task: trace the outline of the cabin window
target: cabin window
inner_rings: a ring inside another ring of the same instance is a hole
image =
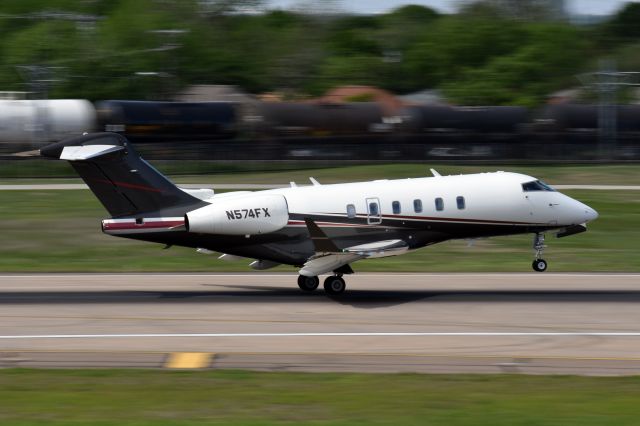
[[[420,213],[423,211],[422,202],[420,199],[415,199],[413,203],[415,213]]]
[[[376,202],[370,202],[369,205],[369,214],[372,216],[379,216],[378,203]]]
[[[354,205],[352,204],[348,204],[347,207],[347,214],[348,218],[355,218],[356,216],[356,210]]]
[[[460,210],[466,209],[465,208],[465,201],[464,197],[460,196],[459,195],[456,199],[457,208]]]
[[[401,206],[399,201],[394,201],[393,200],[392,205],[393,214],[400,214],[401,212]]]
[[[524,183],[523,182],[522,187],[524,192],[538,191],[542,191],[555,192],[555,190],[551,187],[545,183],[539,180],[538,180],[530,182]]]
[[[435,199],[435,207],[437,211],[442,211],[444,208],[444,204],[443,199],[438,197],[438,198]]]

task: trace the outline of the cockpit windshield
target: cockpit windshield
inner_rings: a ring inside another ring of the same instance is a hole
[[[530,182],[527,182],[522,184],[523,192],[540,191],[544,191],[555,192],[555,189],[554,189],[542,181],[538,180]]]

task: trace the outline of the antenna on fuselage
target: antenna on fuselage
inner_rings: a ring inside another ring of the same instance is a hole
[[[434,178],[435,177],[441,177],[441,174],[436,171],[435,169],[431,168],[430,170]]]
[[[321,186],[321,185],[315,178],[311,177],[309,177],[309,179],[314,186]]]

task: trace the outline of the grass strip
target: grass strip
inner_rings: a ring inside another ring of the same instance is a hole
[[[62,272],[229,271],[251,271],[246,262],[226,262],[217,260],[216,256],[196,254],[192,249],[176,247],[164,251],[161,245],[118,238],[102,234],[99,220],[108,216],[91,191],[0,191],[1,242],[0,249],[0,272]],[[556,272],[566,271],[581,272],[603,271],[640,272],[640,191],[597,191],[581,190],[565,192],[597,209],[601,217],[590,225],[588,232],[561,239],[549,236],[545,257],[550,263],[549,271]],[[356,271],[420,272],[425,271],[445,272],[530,271],[530,264],[533,256],[530,235],[515,236],[479,240],[472,242],[460,240],[445,242],[397,257],[360,261],[353,266]],[[290,267],[278,267],[275,271],[295,271]]]
[[[328,168],[299,165],[294,169],[274,170],[273,164],[264,164],[262,169],[251,168],[234,170],[223,164],[212,164],[204,172],[191,171],[187,168],[180,173],[175,167],[186,162],[154,161],[154,166],[164,173],[173,176],[174,181],[180,183],[201,183],[205,184],[228,183],[236,184],[243,183],[288,184],[291,180],[302,184],[309,183],[308,179],[310,175],[325,183],[335,183],[381,179],[413,178],[431,176],[429,169],[433,167],[443,175],[475,173],[501,170],[523,173],[542,179],[552,184],[631,185],[640,185],[639,166],[635,164],[611,165],[528,165],[524,164],[502,165],[458,165],[431,163],[387,164],[362,165]],[[42,179],[29,178],[29,176],[44,176],[49,167],[61,168],[65,173],[51,174],[60,178],[49,178],[45,182],[56,183],[77,183],[81,182],[77,175],[66,162],[34,161],[30,163],[16,163],[9,167],[0,168],[0,184],[43,183]],[[12,174],[7,173],[20,165],[20,174]]]
[[[640,377],[598,377],[502,375],[431,375],[409,374],[266,373],[239,371],[207,371],[189,372],[122,370],[35,370],[13,369],[0,371],[0,424],[16,426],[39,425],[208,425],[220,424],[251,425],[289,424],[294,425],[419,425],[477,426],[482,425],[637,425]]]

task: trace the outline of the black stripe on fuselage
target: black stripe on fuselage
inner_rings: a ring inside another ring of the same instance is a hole
[[[165,244],[207,249],[218,252],[294,265],[300,265],[314,254],[314,247],[307,228],[304,224],[304,218],[313,220],[339,249],[383,240],[400,239],[406,242],[411,250],[451,239],[474,238],[508,235],[549,230],[558,227],[531,224],[455,222],[439,220],[433,221],[425,220],[391,219],[385,216],[380,224],[367,224],[367,216],[352,218],[315,214],[290,214],[290,224],[278,231],[261,235],[253,235],[248,238],[243,235],[219,235],[190,233],[183,230],[174,231],[120,234],[116,236]]]

